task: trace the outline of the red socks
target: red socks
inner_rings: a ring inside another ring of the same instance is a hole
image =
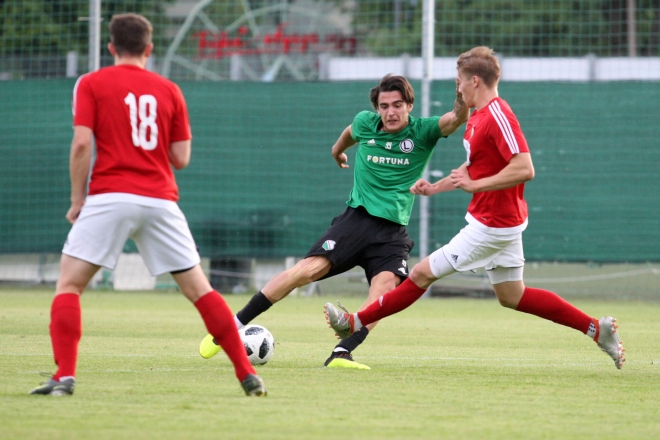
[[[403,310],[411,305],[425,293],[426,289],[421,288],[407,277],[398,287],[382,296],[376,301],[357,314],[363,326],[367,325],[374,322]]]
[[[197,300],[194,304],[198,310],[204,321],[209,332],[226,353],[234,365],[237,378],[242,382],[246,378],[248,374],[257,374],[248,359],[246,353],[245,347],[240,339],[232,313],[230,309],[220,294],[215,290],[206,294]]]
[[[598,321],[590,317],[551,291],[535,288],[526,287],[522,297],[516,309],[518,311],[528,313],[580,331],[586,334],[590,331],[590,327],[597,329],[597,325]]]
[[[55,296],[52,303],[51,310],[51,315],[50,332],[55,362],[58,368],[52,379],[59,381],[60,377],[75,376],[78,351],[78,346],[82,332],[80,301],[80,295],[73,293],[63,293]]]

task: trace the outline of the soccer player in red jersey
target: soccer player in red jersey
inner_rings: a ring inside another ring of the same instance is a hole
[[[508,104],[498,96],[499,63],[492,50],[486,47],[476,47],[457,58],[458,89],[467,105],[474,110],[467,123],[463,143],[467,153],[467,161],[448,176],[433,184],[420,178],[409,190],[414,194],[429,196],[457,189],[473,194],[466,217],[467,224],[450,242],[427,257],[413,268],[409,277],[398,286],[358,313],[340,312],[329,302],[325,307],[326,318],[339,337],[344,338],[364,326],[405,309],[421,297],[434,281],[457,272],[485,268],[501,306],[538,316],[583,332],[596,341],[599,347],[612,358],[617,368],[621,368],[625,360],[623,346],[616,331],[616,320],[610,316],[597,319],[590,317],[554,293],[546,290],[524,286],[523,277],[524,260],[522,234],[527,225],[527,205],[523,195],[525,182],[533,179],[534,171],[530,151],[517,119]]]
[[[127,238],[133,239],[152,276],[170,272],[184,294],[197,308],[210,332],[220,343],[234,365],[236,375],[247,395],[266,395],[265,385],[250,363],[234,323],[232,313],[221,295],[213,289],[200,266],[200,258],[186,219],[177,204],[178,190],[172,168],[183,169],[189,164],[191,152],[191,132],[185,100],[178,86],[145,68],[153,49],[151,24],[145,17],[135,14],[114,15],[109,26],[111,38],[108,48],[115,60],[114,65],[82,76],[75,85],[73,97],[74,131],[70,157],[71,205],[66,215],[67,220],[73,224],[62,251],[60,274],[51,308],[50,332],[57,371],[49,380],[29,393],[47,395],[71,395],[74,391],[79,341],[82,335],[80,296],[100,266],[114,269]],[[92,139],[96,141],[96,156],[88,191],[85,197],[92,152]]]

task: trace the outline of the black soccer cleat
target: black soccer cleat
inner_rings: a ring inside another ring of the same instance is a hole
[[[249,374],[241,383],[241,387],[242,386],[247,396],[267,396],[267,391],[265,385],[262,379],[258,376],[253,374]]]
[[[49,395],[56,396],[61,396],[72,395],[74,391],[75,385],[75,379],[71,378],[63,381],[57,381],[52,378],[50,378],[40,386],[30,391],[29,394]]]

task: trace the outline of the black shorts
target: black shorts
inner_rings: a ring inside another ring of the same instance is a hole
[[[407,262],[414,243],[408,236],[405,226],[369,214],[362,206],[355,208],[349,207],[339,216],[334,218],[330,227],[311,248],[305,258],[313,256],[322,255],[329,259],[333,265],[330,271],[321,279],[329,278],[352,269],[357,266],[362,267],[370,284],[373,277],[382,272],[387,271],[394,273],[403,279],[407,278],[409,272]]]

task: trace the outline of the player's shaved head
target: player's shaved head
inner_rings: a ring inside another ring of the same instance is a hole
[[[142,55],[151,42],[153,29],[151,24],[144,16],[131,13],[113,15],[112,19],[109,25],[111,40],[119,56],[138,56]]]
[[[457,62],[457,69],[460,75],[475,76],[480,77],[488,87],[492,87],[497,84],[500,78],[501,71],[498,59],[496,58],[492,49],[484,46],[478,46],[460,55]]]

